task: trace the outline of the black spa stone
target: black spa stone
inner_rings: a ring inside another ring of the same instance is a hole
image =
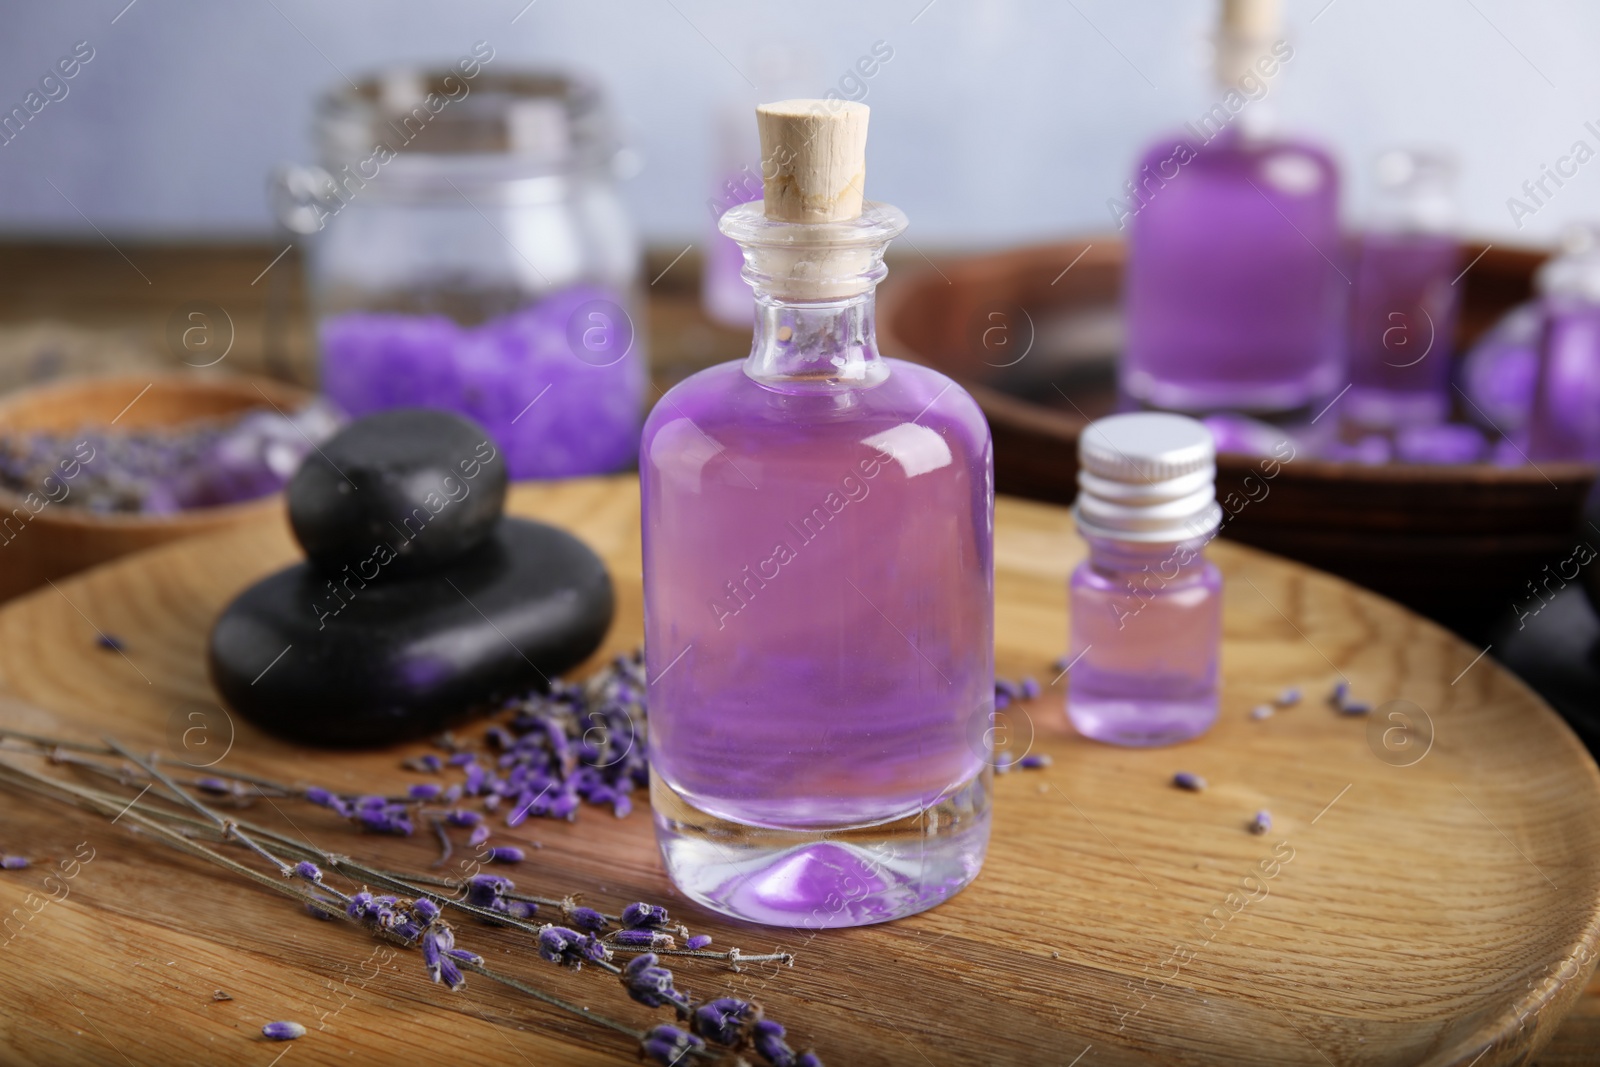
[[[487,541],[440,572],[410,575],[379,574],[368,582],[347,576],[338,581],[306,564],[295,565],[250,587],[228,606],[212,630],[208,658],[212,679],[230,707],[269,732],[308,743],[342,746],[374,746],[430,735],[455,720],[513,694],[538,688],[591,655],[606,634],[614,609],[612,585],[603,564],[586,545],[561,529],[508,517],[497,524]]]
[[[475,422],[450,412],[404,407],[371,415],[352,422],[305,459],[287,486],[289,517],[296,536],[312,562],[330,574],[373,568],[374,553],[395,555],[383,568],[386,572],[414,574],[436,569],[484,542],[502,511],[508,478],[505,460],[486,431]]]

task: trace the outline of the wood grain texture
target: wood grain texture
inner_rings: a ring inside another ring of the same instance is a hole
[[[733,925],[679,900],[676,911],[724,945],[796,951],[795,968],[680,966],[680,984],[694,991],[752,994],[830,1064],[1428,1064],[1484,1067],[1523,1062],[1548,1039],[1593,972],[1600,910],[1600,774],[1569,731],[1518,681],[1439,628],[1334,578],[1222,542],[1212,552],[1225,573],[1224,717],[1206,738],[1177,748],[1129,752],[1074,736],[1060,711],[1065,679],[1007,720],[1007,745],[1051,754],[1052,767],[997,777],[994,839],[983,875],[948,905],[889,926],[815,934]],[[381,959],[360,932],[316,923],[267,892],[135,839],[124,826],[0,792],[0,848],[32,854],[40,866],[0,876],[0,910],[11,912],[83,840],[96,851],[61,902],[45,905],[5,946],[0,975],[0,1059],[21,1064],[268,1063],[283,1050],[258,1037],[263,1022],[295,1018],[313,1031],[285,1054],[289,1064],[471,1060],[482,1064],[627,1062],[629,1041],[504,995],[481,979],[454,996],[428,983],[412,953]],[[211,618],[238,589],[296,557],[282,520],[147,552],[31,594],[0,611],[0,689],[43,711],[0,699],[0,723],[92,739],[109,730],[135,746],[167,751],[171,727],[194,711],[220,721],[200,657]],[[997,661],[1002,674],[1053,677],[1048,665],[1066,644],[1065,578],[1083,552],[1063,509],[1002,498],[997,512]],[[581,886],[595,905],[671,898],[644,812],[620,821],[587,809],[575,824],[525,824],[503,836],[543,843],[518,886],[555,895]],[[610,561],[621,606],[606,652],[632,647],[641,634],[636,483],[625,478],[516,489],[512,510],[565,524]],[[399,751],[351,756],[295,748],[239,722],[223,766],[338,787],[400,787]],[[1413,700],[1432,720],[1433,746],[1413,766],[1390,766],[1369,747],[1366,721],[1336,716],[1319,699],[1341,671],[1365,700]],[[556,972],[503,933],[463,927],[461,937],[504,968],[636,1024],[650,1018],[602,974]],[[355,836],[318,809],[251,813],[324,845],[419,870],[434,858],[433,842]],[[1247,710],[1292,684],[1307,691],[1303,705],[1257,723]],[[1211,788],[1192,795],[1167,784],[1178,768],[1205,775]],[[128,659],[95,647],[95,627],[124,638]],[[1244,827],[1264,807],[1277,825],[1259,838]]]

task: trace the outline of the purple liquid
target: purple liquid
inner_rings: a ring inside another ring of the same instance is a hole
[[[1143,403],[1171,410],[1289,412],[1342,389],[1342,319],[1349,286],[1336,265],[1342,254],[1337,214],[1339,176],[1331,159],[1317,147],[1297,143],[1246,138],[1230,127],[1196,150],[1186,163],[1177,163],[1176,140],[1162,142],[1145,154],[1135,180],[1143,183],[1130,227],[1125,304],[1128,337],[1123,363],[1123,389]]]
[[[1350,341],[1351,390],[1345,400],[1345,418],[1361,425],[1388,428],[1441,421],[1449,411],[1448,383],[1459,291],[1451,285],[1458,269],[1459,246],[1453,237],[1439,235],[1370,233],[1363,238],[1358,259]]]
[[[653,795],[667,866],[681,889],[714,908],[760,922],[817,928],[880,921],[933,906],[976,876],[987,840],[989,726],[993,708],[992,449],[984,416],[969,395],[937,371],[875,355],[869,333],[853,352],[889,375],[874,385],[819,384],[816,379],[756,382],[737,361],[702,371],[669,391],[646,421],[640,456]]]
[[[406,405],[440,408],[465,414],[482,424],[506,454],[510,475],[515,479],[569,477],[626,470],[635,457],[647,378],[641,340],[621,300],[606,290],[591,286],[577,286],[551,294],[528,307],[467,327],[444,315],[417,315],[388,312],[347,312],[325,318],[320,326],[323,390],[352,417]]]
[[[1128,746],[1164,745],[1197,737],[1211,727],[1218,713],[1218,666],[1221,630],[1221,573],[1200,554],[1208,537],[1173,543],[1143,545],[1089,537],[1090,557],[1076,569],[1070,581],[1071,639],[1067,714],[1079,732],[1093,739]]]
[[[1569,298],[1548,299],[1532,413],[1529,420],[1526,453],[1531,460],[1576,460],[1600,463],[1600,306]]]

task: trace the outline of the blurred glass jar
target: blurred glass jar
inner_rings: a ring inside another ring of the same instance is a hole
[[[458,411],[481,422],[503,450],[514,478],[566,477],[625,469],[636,461],[648,373],[638,296],[639,247],[615,185],[630,158],[617,145],[608,110],[598,87],[574,77],[546,72],[488,72],[493,51],[483,47],[444,71],[392,70],[322,96],[314,123],[321,166],[283,166],[271,186],[279,220],[304,237],[323,391],[353,417],[393,407],[419,405]]]

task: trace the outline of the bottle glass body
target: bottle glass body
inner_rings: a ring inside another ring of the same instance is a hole
[[[872,333],[872,295],[829,304],[792,307],[758,292],[755,346],[750,359],[704,370],[669,390],[646,420],[640,458],[653,804],[665,863],[679,889],[715,910],[763,923],[820,928],[884,921],[935,905],[975,877],[987,845],[993,700],[992,455],[985,417],[965,390],[934,370],[879,356]]]
[[[1344,313],[1348,287],[1336,263],[1342,255],[1338,218],[1338,174],[1332,159],[1316,146],[1249,134],[1230,125],[1202,143],[1186,135],[1155,145],[1139,163],[1129,225],[1129,257],[1124,298],[1127,339],[1122,368],[1122,389],[1137,401],[1159,408],[1183,411],[1297,412],[1342,387]]]
[[[1350,391],[1345,402],[1345,420],[1370,428],[1387,430],[1442,421],[1449,412],[1448,387],[1459,290],[1452,286],[1461,254],[1455,237],[1443,234],[1370,232],[1362,238],[1356,266],[1350,337]]]
[[[1600,463],[1600,303],[1573,295],[1545,296],[1539,362],[1532,409],[1528,423],[1526,452],[1531,460],[1574,460]]]
[[[1097,740],[1131,746],[1162,745],[1195,738],[1211,727],[1218,713],[1218,672],[1221,631],[1221,573],[1202,554],[1211,534],[1176,542],[1140,543],[1088,535],[1089,555],[1070,578],[1070,670],[1067,701],[1068,716],[1080,733]]]

